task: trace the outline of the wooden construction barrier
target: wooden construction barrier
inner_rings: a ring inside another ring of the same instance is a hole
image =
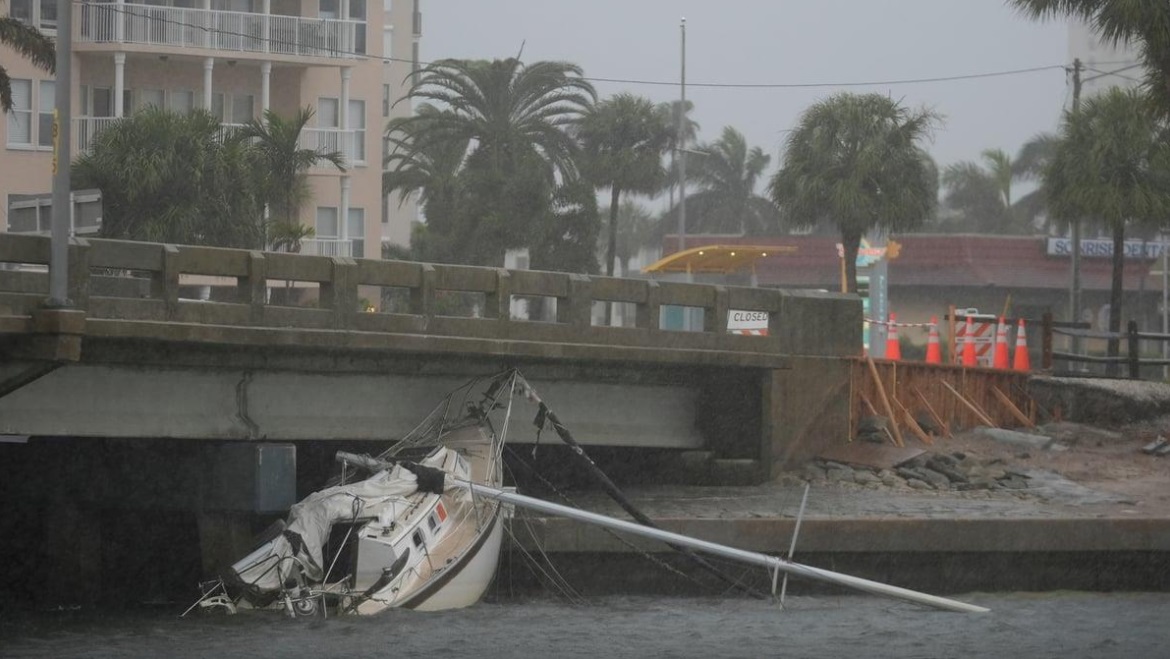
[[[862,417],[876,414],[890,419],[890,442],[901,446],[907,440],[931,443],[921,437],[924,433],[919,421],[930,419],[938,428],[934,436],[947,436],[956,430],[980,426],[1011,428],[1035,426],[1039,412],[1035,402],[1027,393],[1028,373],[985,368],[965,368],[951,365],[877,360],[863,357],[854,359],[851,366],[851,437]]]

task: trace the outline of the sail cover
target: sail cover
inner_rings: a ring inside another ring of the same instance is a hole
[[[324,579],[323,548],[335,523],[375,517],[382,504],[409,496],[418,490],[419,483],[416,474],[401,465],[396,465],[391,469],[379,472],[364,481],[331,487],[314,493],[292,507],[283,533],[232,566],[241,581],[263,592],[279,590],[287,576],[294,573],[298,563],[305,577],[313,581]],[[425,466],[443,465],[448,449],[440,448],[421,463]]]

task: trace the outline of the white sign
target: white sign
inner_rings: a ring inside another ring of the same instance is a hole
[[[737,332],[743,330],[768,330],[769,312],[756,311],[730,310],[728,318],[728,330],[732,332]]]
[[[1089,240],[1081,239],[1081,256],[1088,258],[1111,258],[1113,251],[1113,244],[1111,240],[1105,240],[1095,239]],[[1072,240],[1067,238],[1047,238],[1047,256],[1072,256]],[[1129,259],[1143,258],[1143,241],[1124,241],[1124,258]],[[1145,242],[1144,259],[1160,258],[1169,245],[1165,243],[1155,242]]]

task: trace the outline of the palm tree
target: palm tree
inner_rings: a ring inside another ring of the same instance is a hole
[[[590,181],[598,188],[609,188],[611,197],[605,267],[607,276],[613,276],[617,248],[618,214],[622,192],[653,194],[662,188],[666,174],[662,164],[662,157],[668,145],[672,131],[664,120],[664,116],[648,99],[630,94],[619,94],[596,104],[585,116],[576,130],[584,152],[584,163]]]
[[[397,190],[403,203],[412,193],[419,193],[419,204],[428,218],[444,218],[451,212],[457,190],[458,175],[468,152],[469,140],[456,140],[441,142],[429,142],[426,148],[416,150],[412,149],[415,131],[426,131],[427,121],[413,120],[417,117],[432,117],[440,111],[427,103],[417,109],[415,117],[392,119],[387,125],[386,136],[392,148],[384,160],[383,195],[390,195]]]
[[[1112,333],[1120,331],[1122,304],[1124,244],[1127,225],[1160,222],[1170,215],[1170,127],[1139,92],[1114,88],[1084,102],[1077,112],[1066,112],[1060,133],[1060,141],[1043,177],[1050,209],[1061,217],[1098,217],[1111,228],[1113,244],[1109,328]],[[1118,355],[1118,342],[1112,339],[1108,344],[1111,357]]]
[[[668,145],[669,153],[669,180],[668,184],[669,196],[668,207],[673,207],[675,203],[675,187],[678,181],[678,172],[676,158],[679,148],[684,148],[695,141],[700,125],[689,116],[694,110],[694,103],[690,101],[673,100],[675,101],[658,103],[657,109],[665,115],[664,119],[673,131]],[[682,121],[681,140],[679,129]]]
[[[690,159],[694,166],[687,178],[698,187],[697,193],[687,195],[688,220],[697,232],[731,234],[762,235],[779,229],[780,211],[772,201],[756,192],[757,183],[772,159],[758,147],[748,149],[744,136],[732,127],[724,127],[720,140],[696,147],[706,155]],[[671,209],[670,214],[677,218],[678,209]]]
[[[1009,0],[1010,4],[1034,19],[1075,18],[1085,22],[1107,41],[1116,44],[1127,40],[1139,46],[1145,70],[1145,87],[1160,113],[1170,114],[1170,4],[1156,1],[1148,2],[1137,0]]]
[[[657,220],[644,206],[627,198],[622,201],[617,214],[619,219],[616,252],[616,260],[621,263],[623,276],[629,276],[629,262],[641,248],[654,243],[656,239]],[[604,252],[608,246],[608,241],[599,241],[599,251]],[[610,209],[602,209],[604,215],[610,215]]]
[[[270,109],[265,111],[263,121],[251,120],[234,132],[234,138],[250,143],[259,155],[266,174],[269,212],[285,225],[282,235],[296,235],[301,207],[310,196],[306,175],[308,169],[323,161],[345,172],[345,158],[341,152],[301,148],[301,133],[315,114],[311,107],[305,107],[298,110],[292,117],[286,118]],[[295,241],[298,245],[304,235]]]
[[[261,241],[265,185],[263,165],[254,149],[241,140],[222,140],[220,122],[205,111],[178,114],[150,107],[130,117],[120,119],[97,135],[89,151],[73,164],[73,180],[78,187],[101,189],[103,197],[102,237],[174,243],[252,248]]]
[[[919,226],[930,217],[937,202],[938,174],[920,144],[929,137],[940,117],[926,109],[912,111],[883,95],[840,93],[807,108],[786,142],[784,164],[772,179],[768,192],[789,222],[796,226],[811,227],[824,220],[834,222],[841,233],[849,292],[856,292],[856,257],[862,236],[870,230],[901,231]]]
[[[535,159],[543,164],[543,174],[551,180],[575,177],[577,144],[565,131],[589,108],[596,96],[593,86],[583,78],[581,68],[571,63],[546,61],[525,65],[515,58],[488,62],[450,59],[433,62],[415,73],[407,98],[436,104],[442,112],[420,114],[398,122],[395,127],[411,137],[402,150],[402,158],[412,160],[416,152],[433,150],[437,144],[474,144],[468,158],[498,172],[510,171],[520,161]]]
[[[34,65],[51,73],[55,72],[55,43],[36,28],[12,16],[2,16],[0,20],[0,44],[9,46],[26,58],[32,61]],[[0,112],[10,112],[13,102],[11,80],[4,66],[0,63]]]
[[[1023,145],[1015,159],[1000,149],[987,149],[982,152],[982,164],[965,160],[948,166],[942,171],[941,182],[946,191],[944,198],[945,213],[950,216],[941,221],[941,228],[962,232],[998,234],[1030,234],[1035,228],[1035,220],[1044,210],[1042,190],[1034,190],[1018,200],[1013,199],[1013,183],[1018,180],[1037,180],[1054,144],[1052,136],[1042,133]]]

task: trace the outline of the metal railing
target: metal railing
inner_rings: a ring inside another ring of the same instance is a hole
[[[311,255],[334,257],[353,257],[353,240],[346,239],[322,238],[303,239],[301,253]]]
[[[1170,366],[1170,359],[1163,358],[1143,357],[1141,349],[1141,341],[1152,341],[1160,344],[1170,342],[1170,334],[1139,332],[1137,322],[1133,320],[1128,321],[1126,332],[1095,331],[1088,329],[1090,324],[1055,321],[1050,314],[1045,314],[1042,321],[1043,335],[1042,367],[1045,371],[1061,375],[1098,377],[1103,374],[1086,370],[1074,370],[1068,366],[1057,368],[1057,362],[1065,364],[1104,365],[1104,375],[1134,379],[1142,379],[1142,368],[1148,366]],[[1117,343],[1116,356],[1061,351],[1054,349],[1054,338],[1057,334],[1076,339],[1094,339]],[[1121,350],[1121,342],[1125,342],[1125,350]]]
[[[117,121],[117,117],[103,117],[82,116],[73,118],[73,151],[79,155],[88,151],[93,141],[99,133]]]
[[[341,153],[347,164],[357,161],[356,131],[327,128],[306,128],[302,129],[300,139],[300,148],[314,150],[322,153],[335,151]],[[88,152],[96,136],[121,118],[115,117],[92,117],[84,116],[75,118],[73,136],[75,153],[80,154]],[[221,139],[244,125],[230,123],[221,125],[220,134]],[[317,167],[333,169],[330,163],[319,163]]]
[[[351,59],[363,56],[355,51],[358,32],[366,30],[366,22],[360,21],[134,4],[119,4],[108,2],[83,2],[78,5],[74,38],[77,43],[124,43],[239,52],[269,53],[281,55]]]

